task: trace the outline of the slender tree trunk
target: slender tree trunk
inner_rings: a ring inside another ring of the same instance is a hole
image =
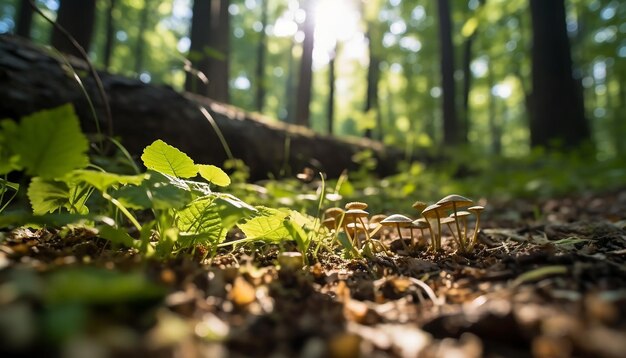
[[[139,74],[143,69],[144,65],[145,49],[145,34],[148,24],[150,9],[152,0],[144,0],[144,6],[141,12],[140,16],[138,32],[135,49],[135,73]]]
[[[31,39],[30,35],[32,24],[33,10],[30,4],[30,0],[21,0],[19,4],[16,26],[15,34],[22,37]]]
[[[194,0],[192,9],[193,13],[190,34],[190,48],[188,58],[193,68],[187,71],[185,86],[186,91],[195,93],[206,96],[208,95],[208,81],[206,77],[209,72],[210,63],[207,51],[210,46],[211,24],[211,0]]]
[[[590,131],[585,116],[582,89],[579,82],[572,77],[572,64],[569,41],[566,29],[564,0],[530,0],[533,34],[532,61],[532,112],[530,125],[531,145],[548,147],[561,146],[565,148],[572,148],[580,145],[590,140]]]
[[[378,87],[380,75],[380,71],[379,67],[380,61],[375,52],[371,29],[368,29],[366,35],[368,39],[369,61],[367,72],[367,83],[366,98],[364,110],[365,114],[371,110],[378,111]],[[367,128],[365,132],[364,136],[368,138],[373,138],[373,132],[372,128]],[[380,128],[380,119],[377,112],[376,114],[377,118],[377,127]],[[367,26],[372,26],[371,24]]]
[[[261,16],[262,30],[261,30],[259,42],[257,50],[256,77],[256,86],[255,107],[258,112],[263,112],[266,91],[265,76],[265,63],[267,40],[266,28],[268,21],[268,4],[269,0],[262,0],[261,9]]]
[[[327,130],[328,134],[333,134],[334,123],[335,103],[335,76],[336,58],[338,53],[339,46],[337,42],[333,51],[330,56],[329,66],[328,73],[328,79],[329,91],[327,107]]]
[[[438,0],[439,31],[440,37],[441,67],[442,83],[443,105],[443,141],[444,145],[455,145],[459,143],[459,132],[456,112],[455,95],[454,64],[454,58],[452,36],[451,12],[448,0]]]
[[[103,52],[104,56],[103,62],[106,69],[109,69],[112,55],[113,51],[113,47],[115,40],[115,27],[113,15],[117,1],[118,0],[108,0],[108,5],[106,13],[106,28],[104,50]]]
[[[306,18],[303,25],[304,35],[304,39],[302,45],[302,55],[300,65],[299,81],[297,93],[295,123],[302,126],[310,127],[310,104],[312,93],[312,58],[314,42],[314,33],[315,23],[314,18],[315,0],[304,0],[304,9],[306,13]]]
[[[209,58],[210,64],[208,78],[209,78],[208,95],[211,98],[226,103],[230,102],[229,91],[229,74],[230,68],[229,64],[230,52],[230,15],[228,11],[230,0],[213,0],[211,13],[213,17],[212,24],[212,30],[210,38],[210,47],[217,51],[217,55]]]
[[[288,71],[285,86],[286,108],[287,114],[284,120],[290,123],[295,123],[296,103],[296,99],[294,95],[293,95],[297,89],[295,80],[296,62],[294,54],[295,44],[295,40],[292,39],[291,44],[288,51]]]
[[[57,15],[56,23],[66,30],[87,53],[91,44],[94,25],[96,4],[95,0],[60,0]],[[76,50],[69,40],[62,34],[55,29],[52,33],[50,42],[53,47],[62,52],[81,57],[80,52]]]
[[[464,143],[468,143],[468,137],[470,126],[470,118],[469,97],[471,88],[472,76],[470,65],[471,65],[472,55],[472,46],[475,36],[475,32],[465,40],[463,47],[463,99],[463,109],[462,121],[460,131],[460,142]]]
[[[491,92],[495,84],[493,73],[493,67],[491,64],[491,60],[490,58],[489,68],[487,72],[487,79],[489,91],[488,100],[489,100],[488,107],[488,119],[489,129],[491,140],[491,152],[496,155],[500,155],[502,151],[501,138],[501,133],[500,126],[497,119],[498,118],[497,107],[497,99],[495,95]]]

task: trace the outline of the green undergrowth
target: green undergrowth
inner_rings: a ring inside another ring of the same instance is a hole
[[[178,149],[158,139],[144,149],[141,161],[146,170],[140,170],[121,145],[113,141],[119,153],[112,157],[89,155],[89,142],[80,129],[79,121],[71,106],[67,105],[21,118],[19,122],[4,120],[0,122],[0,201],[0,227],[9,228],[25,225],[32,227],[74,225],[85,225],[97,229],[99,235],[116,245],[129,247],[146,256],[162,258],[193,252],[200,247],[205,256],[213,256],[219,248],[250,243],[283,243],[293,240],[301,253],[316,253],[322,248],[341,251],[349,257],[354,248],[321,224],[323,208],[342,206],[345,202],[367,202],[370,213],[405,213],[415,218],[416,214],[411,206],[416,200],[432,202],[450,193],[460,193],[473,198],[496,198],[503,200],[521,197],[543,198],[574,193],[616,189],[626,187],[626,159],[617,158],[601,161],[584,152],[568,153],[536,151],[526,157],[515,159],[480,155],[467,150],[447,153],[431,165],[415,162],[402,164],[398,174],[378,179],[373,173],[377,163],[368,152],[360,153],[353,159],[362,166],[360,170],[327,181],[321,173],[298,176],[307,180],[287,179],[249,183],[247,167],[239,160],[228,160],[222,168],[206,164],[199,164]],[[29,211],[19,210],[19,205],[7,207],[20,194],[28,202]],[[17,172],[24,178],[19,183],[8,180]],[[235,227],[240,234],[226,239]]]

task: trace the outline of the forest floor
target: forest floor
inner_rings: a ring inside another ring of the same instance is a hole
[[[146,260],[128,250],[113,249],[91,231],[79,228],[63,231],[17,229],[0,237],[0,352],[1,356],[128,357],[148,356],[155,357],[373,357],[622,357],[626,356],[626,190],[599,195],[580,195],[538,202],[522,200],[488,204],[477,249],[469,255],[460,255],[444,242],[444,253],[436,254],[420,249],[404,252],[393,232],[382,235],[395,255],[348,261],[332,254],[320,254],[318,263],[296,270],[276,267],[278,247],[270,245],[247,246],[234,252],[222,252],[209,263],[189,256],[165,262]]]

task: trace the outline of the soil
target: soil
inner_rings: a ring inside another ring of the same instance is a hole
[[[583,195],[537,202],[520,200],[504,203],[488,202],[476,250],[469,254],[456,253],[450,237],[444,239],[444,252],[435,254],[419,247],[406,252],[395,233],[383,232],[381,238],[391,249],[393,255],[378,255],[370,259],[346,260],[334,253],[320,251],[317,262],[300,268],[277,267],[278,247],[271,245],[248,246],[220,252],[213,260],[201,260],[202,249],[165,262],[143,259],[130,250],[112,247],[89,229],[76,228],[64,231],[19,229],[4,233],[0,243],[0,352],[1,356],[132,357],[387,357],[626,357],[626,190],[600,195]],[[124,273],[95,283],[94,289],[76,278],[60,286],[57,273],[82,271]],[[120,282],[130,274],[139,280]],[[57,287],[70,287],[76,286],[66,292]]]

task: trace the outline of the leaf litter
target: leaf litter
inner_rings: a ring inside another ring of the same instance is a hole
[[[161,261],[143,258],[131,249],[123,249],[99,237],[94,231],[78,226],[62,231],[20,229],[2,234],[0,249],[0,352],[3,356],[22,355],[178,356],[235,357],[269,356],[302,357],[527,357],[564,357],[573,356],[622,357],[626,351],[626,233],[624,226],[626,207],[626,191],[600,196],[587,196],[552,199],[542,203],[519,201],[490,205],[475,251],[467,254],[452,253],[452,237],[443,237],[444,255],[422,250],[403,251],[402,245],[390,245],[394,255],[348,260],[321,250],[318,263],[309,257],[309,265],[277,265],[280,251],[297,251],[296,243],[252,244],[221,248],[213,260],[205,260],[200,246],[192,254]],[[383,239],[392,243],[399,238],[391,230]],[[236,240],[239,234],[231,231],[229,237]]]

